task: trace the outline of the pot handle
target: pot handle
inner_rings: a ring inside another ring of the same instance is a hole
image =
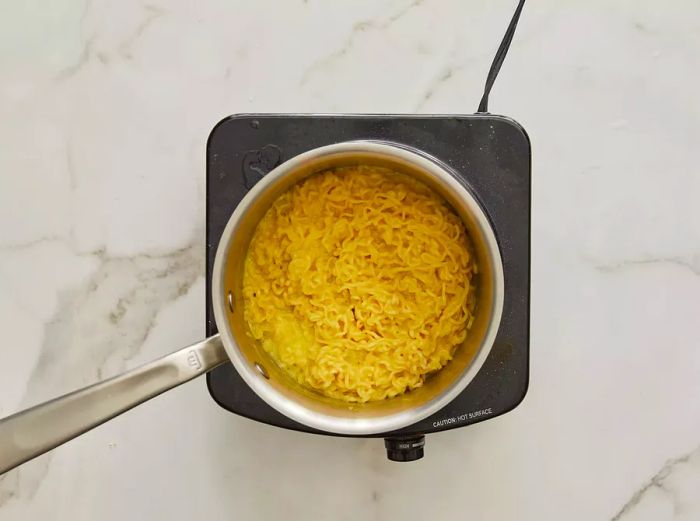
[[[0,420],[0,475],[21,464],[58,446],[75,437],[154,397],[211,370],[229,360],[219,336],[215,335],[125,373],[35,406]]]

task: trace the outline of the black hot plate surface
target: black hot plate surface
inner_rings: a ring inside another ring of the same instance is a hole
[[[344,141],[367,139],[395,142],[419,149],[447,164],[459,174],[484,207],[494,227],[504,263],[505,293],[503,316],[492,351],[476,377],[460,395],[436,414],[399,431],[400,435],[422,434],[464,426],[501,415],[517,406],[527,393],[529,373],[530,209],[530,142],[523,128],[511,119],[487,114],[461,116],[373,115],[297,115],[254,114],[232,116],[221,121],[210,133],[207,149],[206,237],[207,287],[211,287],[211,278],[215,253],[223,230],[235,207],[250,188],[266,173],[280,163],[313,148]],[[244,382],[229,363],[207,374],[208,388],[214,400],[225,409],[251,419],[288,429],[320,433],[285,417],[263,402]],[[206,316],[208,336],[216,333],[210,291],[207,291]]]

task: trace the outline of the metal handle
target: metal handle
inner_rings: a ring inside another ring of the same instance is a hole
[[[0,474],[52,449],[61,444],[166,391],[205,373],[228,360],[226,353],[219,336],[216,335],[120,375],[43,403],[0,420]]]

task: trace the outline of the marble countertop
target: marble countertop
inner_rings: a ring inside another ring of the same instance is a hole
[[[437,519],[700,520],[700,173],[697,157],[700,140],[700,2],[562,2],[547,0],[526,5],[515,41],[491,96],[491,111],[516,117],[528,130],[533,143],[531,377],[527,399],[512,413],[474,426],[429,436],[424,460],[406,465],[387,462],[381,441],[319,437],[283,431],[228,414],[210,399],[203,378],[169,392],[0,478],[0,520],[243,519]],[[224,115],[241,112],[330,112],[469,113],[475,111],[490,62],[516,1],[398,0],[379,2],[227,2],[66,0],[50,3],[34,1],[7,3],[0,19],[0,351],[0,416],[109,376],[204,337],[204,148],[210,130]]]

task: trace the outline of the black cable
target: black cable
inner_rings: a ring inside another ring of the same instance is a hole
[[[500,70],[506,55],[509,48],[523,8],[525,0],[519,0],[518,5],[492,63],[487,78],[483,95],[478,108],[478,113],[483,113],[488,112],[488,100],[491,89]]]

